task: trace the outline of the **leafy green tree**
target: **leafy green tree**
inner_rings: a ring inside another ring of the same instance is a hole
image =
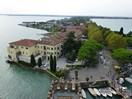
[[[127,37],[125,38],[127,43],[127,47],[132,48],[132,38],[131,37]]]
[[[102,34],[103,36],[105,32],[111,29],[104,27],[101,29]]]
[[[125,48],[127,44],[126,41],[126,40],[123,36],[118,34],[113,33],[111,34],[107,37],[107,43],[108,47],[112,50],[120,48]]]
[[[132,37],[132,31],[131,31],[125,35],[128,37]]]
[[[123,31],[123,27],[121,27],[119,33],[120,35],[124,35]]]
[[[88,29],[86,29],[81,33],[86,36],[88,35]]]
[[[103,35],[103,38],[106,39],[109,34],[113,32],[111,30],[107,30]]]
[[[40,67],[42,65],[42,61],[40,57],[38,60],[38,66]]]
[[[50,55],[50,70],[53,71],[53,67],[54,65],[53,61],[53,57],[54,56]]]
[[[102,34],[100,30],[97,31],[93,33],[91,33],[87,36],[90,38],[95,40],[99,42],[102,42],[103,37],[102,39]],[[91,35],[90,36],[90,34],[91,34]]]
[[[78,77],[78,70],[75,70],[75,78],[77,81]]]
[[[100,29],[100,27],[95,24],[91,24],[89,25],[88,26],[88,36],[89,40],[90,38],[95,40],[99,42],[102,42],[103,37],[102,39],[102,33]]]
[[[56,56],[54,56],[54,58],[53,63],[54,61],[53,67],[53,71],[56,72],[56,64],[57,66],[56,61]]]
[[[58,77],[62,77],[66,78],[68,76],[69,72],[69,70],[67,69],[60,69],[59,71],[55,72],[56,76]]]
[[[86,81],[89,81],[89,77],[86,77]]]
[[[31,55],[30,62],[30,64],[34,67],[36,65],[36,61],[34,55]]]
[[[97,59],[96,55],[97,51],[99,51],[103,49],[103,45],[92,39],[90,39],[84,43],[79,50],[78,55],[78,59],[83,61],[87,61],[86,60],[90,63],[88,64],[91,65],[94,63],[97,63]]]
[[[69,53],[73,52],[71,51],[75,49],[74,45],[75,47],[75,42],[74,38],[75,40],[74,32],[70,32],[67,36],[67,38],[64,43],[63,46],[63,53],[64,55],[68,53]],[[70,49],[70,50],[69,51],[69,49]]]
[[[132,52],[127,50],[128,49],[121,48],[119,49],[114,50],[113,55],[112,53],[112,57],[118,61],[120,63],[122,64],[120,65],[123,65],[127,63],[132,63]]]

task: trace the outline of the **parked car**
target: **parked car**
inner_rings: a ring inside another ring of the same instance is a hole
[[[59,70],[59,66],[56,66],[56,70]]]
[[[78,59],[74,60],[77,62],[78,62]]]
[[[49,64],[47,63],[45,63],[44,66],[45,67],[49,66]]]
[[[74,63],[70,60],[66,60],[67,63]]]

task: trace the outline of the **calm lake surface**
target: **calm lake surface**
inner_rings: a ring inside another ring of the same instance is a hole
[[[0,99],[46,99],[47,94],[50,87],[51,79],[50,77],[43,73],[36,72],[29,70],[24,69],[15,65],[10,65],[5,62],[5,57],[7,57],[7,49],[8,43],[13,41],[22,39],[26,38],[39,39],[40,37],[40,35],[35,35],[38,34],[47,33],[46,31],[42,30],[35,29],[19,26],[18,24],[23,22],[24,21],[36,21],[40,22],[41,21],[45,21],[53,19],[61,19],[65,17],[48,17],[40,16],[42,17],[36,16],[0,16]],[[113,27],[115,26],[115,30],[117,26],[118,27],[117,30],[120,30],[120,27],[124,27],[124,30],[130,32],[128,31],[132,30],[132,20],[105,20],[107,19],[101,20],[97,19],[97,21],[95,20],[97,23],[103,26],[107,26],[105,25],[106,23],[108,27],[114,29]],[[89,93],[87,93],[88,99],[92,99]],[[132,87],[129,83],[129,85],[132,90]],[[112,99],[116,99],[118,98],[114,98]],[[103,23],[104,21],[104,25]]]
[[[97,23],[97,24],[102,26],[105,27],[109,28],[113,31],[119,31],[122,26],[124,30],[125,35],[126,34],[131,31],[132,31],[132,19],[92,19],[93,21]]]
[[[47,74],[36,72],[29,70],[24,69],[15,65],[10,65],[5,62],[5,58],[7,55],[7,49],[8,43],[13,41],[22,39],[27,38],[37,39],[40,38],[40,35],[35,35],[38,34],[47,33],[46,31],[42,30],[35,29],[19,26],[18,24],[23,22],[24,21],[45,21],[53,19],[62,19],[62,17],[43,17],[25,16],[0,16],[0,99],[46,99],[50,87],[51,79]]]

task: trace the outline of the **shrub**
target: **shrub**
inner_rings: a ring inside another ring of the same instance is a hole
[[[86,77],[86,81],[89,81],[89,77]]]

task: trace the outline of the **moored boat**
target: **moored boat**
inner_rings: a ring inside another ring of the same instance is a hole
[[[126,77],[125,80],[130,83],[132,84],[132,79],[128,77]]]
[[[94,88],[93,89],[98,96],[100,96],[101,95],[99,91],[97,90],[99,89]]]
[[[84,90],[82,88],[82,93],[83,99],[86,99],[86,94]]]
[[[112,94],[116,95],[117,94],[115,90],[111,88],[110,87]]]
[[[102,96],[107,97],[107,95],[104,89],[99,89],[99,93],[100,92]]]
[[[92,88],[88,88],[89,92],[94,96],[97,96],[95,92]]]
[[[110,97],[112,97],[112,94],[110,90],[106,90],[106,94]]]

